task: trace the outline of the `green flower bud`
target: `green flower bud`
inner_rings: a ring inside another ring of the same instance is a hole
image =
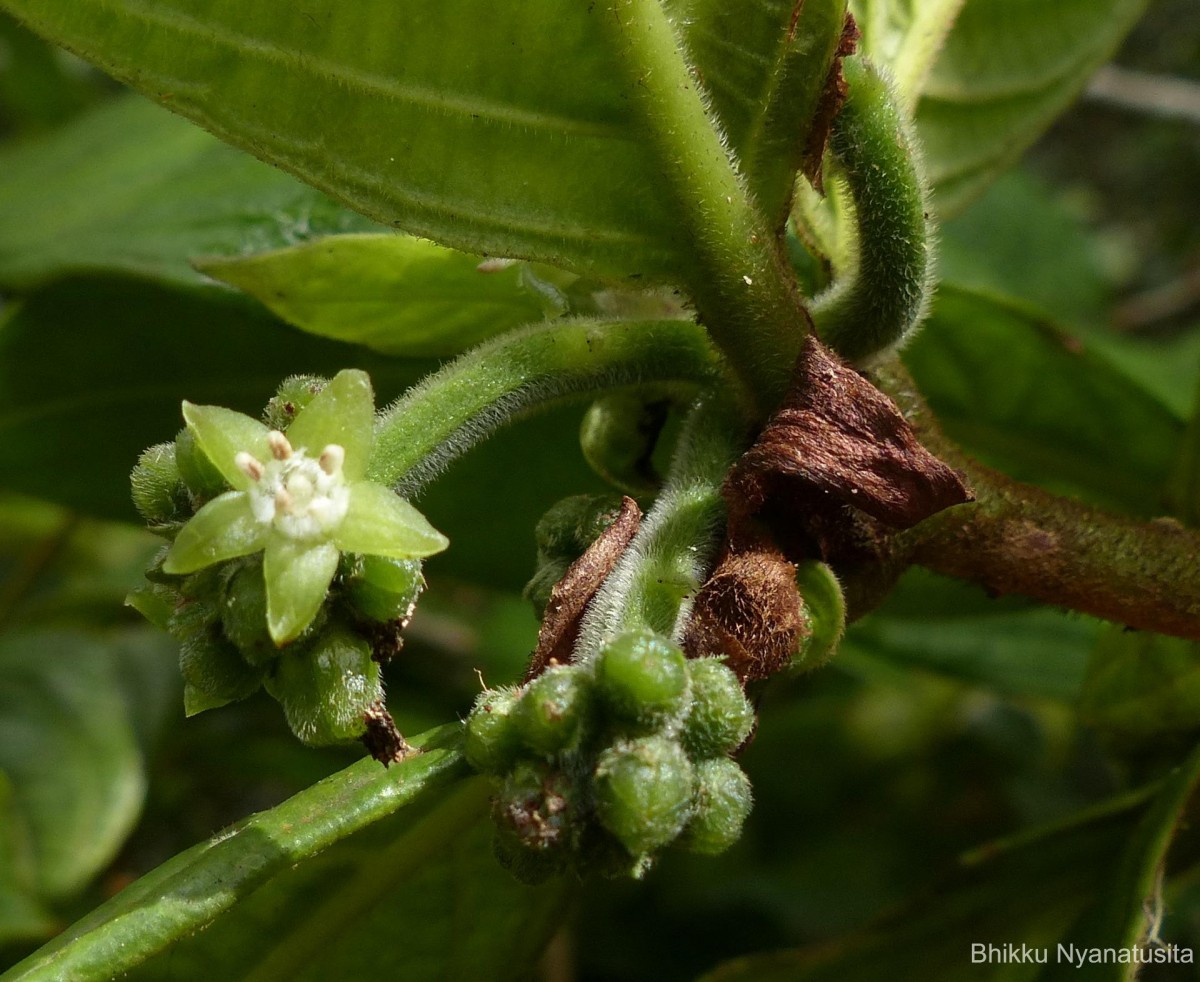
[[[271,639],[268,631],[266,590],[261,561],[250,561],[236,570],[229,580],[221,608],[221,621],[225,636],[237,647],[249,664],[259,666],[268,665],[279,656],[279,650]]]
[[[544,762],[526,761],[518,763],[505,781],[499,795],[493,800],[493,813],[501,833],[512,842],[530,850],[548,852],[567,845],[571,833],[572,791],[568,777]]]
[[[536,572],[524,589],[524,596],[532,603],[539,618],[543,616],[553,588],[570,566],[613,522],[621,511],[621,498],[610,494],[572,496],[558,502],[549,509],[539,521],[535,531],[538,552]]]
[[[688,693],[688,676],[686,660],[681,650],[667,639],[649,630],[627,632],[608,643],[596,660],[595,673],[597,687],[603,701],[623,720],[644,727],[654,727],[679,713],[684,708]]]
[[[520,736],[512,716],[520,696],[517,691],[510,689],[491,689],[480,693],[467,720],[464,751],[467,760],[474,768],[485,773],[499,775],[510,769],[520,749]]]
[[[683,745],[695,759],[715,757],[734,751],[747,737],[753,727],[755,716],[753,708],[747,699],[736,674],[718,659],[706,659],[691,660],[688,664],[692,698],[681,736]]]
[[[185,685],[184,694],[185,713],[188,717],[248,697],[261,687],[260,673],[249,666],[234,647],[214,628],[192,632],[181,641],[180,666]]]
[[[276,393],[268,402],[263,413],[263,421],[269,428],[285,432],[295,418],[328,384],[328,380],[317,376],[295,375],[285,378],[278,388]]]
[[[603,826],[615,836],[634,857],[639,857],[672,841],[683,828],[691,814],[694,780],[692,764],[678,743],[661,736],[652,736],[634,740],[622,740],[600,754],[594,777],[594,792],[597,814]]]
[[[346,579],[347,594],[354,607],[368,619],[382,623],[405,621],[411,616],[418,598],[425,586],[421,561],[416,559],[396,559],[379,556],[356,557],[351,575]]]
[[[370,645],[363,639],[341,626],[332,626],[299,650],[294,647],[282,651],[277,661],[275,674],[266,680],[267,689],[282,706],[292,731],[305,743],[316,747],[358,739],[365,731],[364,716],[372,704],[384,700],[378,664],[373,660]]]
[[[151,527],[169,525],[183,521],[190,517],[190,504],[175,458],[175,445],[168,443],[154,445],[142,453],[131,474],[131,489],[133,501],[138,511]]]
[[[844,599],[840,585],[834,573],[826,564],[814,560],[798,564],[796,573],[797,585],[808,612],[811,632],[793,658],[792,667],[808,671],[825,664],[836,652],[845,630],[846,612]]]
[[[180,475],[188,490],[197,501],[205,501],[214,498],[229,489],[225,479],[197,443],[194,435],[188,427],[179,432],[175,440],[175,458]]]
[[[538,754],[549,756],[566,749],[575,741],[583,728],[589,712],[591,698],[590,681],[576,666],[556,666],[548,669],[529,684],[514,712],[514,721],[526,747]]]
[[[740,838],[743,826],[752,806],[752,794],[749,779],[736,762],[728,758],[716,758],[699,763],[695,768],[696,780],[695,813],[680,838],[680,845],[691,851],[707,855],[716,855],[726,850]]]
[[[598,399],[588,410],[582,422],[580,440],[584,457],[597,474],[614,486],[631,495],[647,494],[657,489],[662,481],[652,462],[653,452],[667,417],[669,402],[661,399],[655,400],[638,395],[618,392]]]

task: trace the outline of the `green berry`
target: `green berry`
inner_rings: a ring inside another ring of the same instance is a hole
[[[563,773],[540,761],[524,761],[517,764],[504,783],[499,794],[493,801],[493,813],[500,832],[512,842],[527,849],[547,852],[566,846],[571,833],[572,793],[569,779]]]
[[[594,775],[594,792],[597,814],[602,825],[616,837],[634,857],[639,857],[667,844],[679,834],[690,816],[694,782],[693,767],[680,745],[662,736],[652,736],[634,740],[623,740],[601,753]]]
[[[328,383],[327,379],[315,376],[301,375],[294,375],[285,379],[279,386],[276,393],[268,402],[263,414],[264,423],[273,430],[286,431],[298,413],[306,407],[316,395],[322,391]]]
[[[520,696],[516,691],[509,689],[494,689],[480,693],[467,720],[464,751],[468,764],[480,771],[491,774],[502,774],[511,767],[520,749],[520,736],[511,716]]]
[[[249,666],[234,647],[214,628],[195,631],[181,641],[180,666],[185,685],[184,694],[185,714],[190,716],[246,698],[260,688],[262,681],[259,672]]]
[[[247,661],[253,665],[267,665],[279,656],[279,650],[270,637],[267,622],[266,590],[261,561],[251,561],[240,567],[229,580],[221,608],[221,621],[225,636],[237,647]]]
[[[576,666],[556,666],[548,669],[528,685],[514,712],[514,721],[523,743],[530,750],[538,754],[549,756],[566,749],[575,742],[582,729],[589,709],[591,693],[587,677]]]
[[[688,676],[686,660],[681,650],[667,639],[650,631],[634,631],[619,636],[605,647],[595,663],[596,683],[602,699],[618,717],[628,722],[650,727],[656,726],[679,713],[684,707],[688,693]]]
[[[182,521],[190,516],[190,507],[186,491],[176,461],[174,443],[166,443],[153,446],[143,452],[131,474],[131,489],[133,501],[138,511],[151,527],[168,525]]]
[[[845,630],[846,612],[844,597],[838,580],[829,566],[816,560],[800,563],[796,572],[797,586],[806,606],[811,632],[792,661],[792,667],[808,671],[825,664],[836,652]]]
[[[752,806],[752,797],[749,779],[736,762],[728,758],[716,758],[701,762],[695,768],[696,780],[695,813],[680,838],[680,844],[688,850],[707,855],[716,855],[726,850],[740,838],[743,826]]]
[[[358,611],[371,620],[384,623],[407,620],[411,615],[417,600],[425,585],[420,559],[406,560],[375,556],[364,556],[355,561],[353,574],[347,579],[347,591],[350,601]]]
[[[706,658],[690,661],[688,665],[692,698],[681,736],[683,745],[694,758],[716,757],[733,751],[747,738],[754,724],[755,714],[735,673],[719,660]]]
[[[225,480],[197,443],[190,429],[185,428],[178,433],[175,440],[175,457],[179,472],[188,490],[198,502],[206,501],[219,495],[229,489]]]
[[[315,746],[329,745],[357,739],[366,731],[365,715],[372,705],[384,699],[378,664],[373,660],[370,646],[364,639],[344,628],[335,625],[321,633],[309,644],[289,647],[280,653],[274,674],[266,680],[267,689],[280,704],[295,735],[304,743]]]

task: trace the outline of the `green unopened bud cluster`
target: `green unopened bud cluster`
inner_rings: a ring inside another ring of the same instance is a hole
[[[590,664],[554,665],[522,688],[487,690],[480,695],[466,723],[465,756],[474,767],[495,777],[498,789],[493,804],[499,858],[520,878],[533,881],[567,870],[641,876],[661,849],[675,843],[698,853],[717,854],[736,842],[752,804],[748,779],[730,755],[747,739],[755,716],[735,674],[717,659],[688,660],[674,643],[649,631],[633,631],[613,639]]]
[[[372,640],[379,640],[382,651],[394,649],[398,632],[407,621],[424,586],[420,560],[342,553],[323,605],[299,635],[282,646],[270,636],[263,553],[247,555],[215,563],[185,576],[163,571],[166,548],[147,572],[148,584],[130,597],[130,603],[178,640],[188,716],[242,699],[264,687],[281,705],[293,732],[307,744],[322,745],[356,739],[364,734],[364,713],[384,700],[380,666]],[[191,430],[183,429],[174,442],[149,448],[140,458],[131,478],[134,502],[152,530],[172,541],[201,507],[231,490],[226,480],[198,444]],[[312,376],[286,379],[262,415],[267,426],[284,435],[295,418],[327,384]]]

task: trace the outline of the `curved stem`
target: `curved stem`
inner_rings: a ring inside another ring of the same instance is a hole
[[[644,627],[678,638],[693,595],[700,588],[710,568],[726,512],[720,487],[730,466],[746,445],[749,435],[727,393],[713,389],[700,397],[689,415],[663,489],[631,543],[590,604],[581,629],[574,660],[583,663],[596,655],[606,641],[625,630]]]
[[[776,239],[755,206],[682,55],[678,36],[660,0],[610,0],[592,9],[602,19],[627,76],[629,100],[637,107],[675,198],[680,224],[681,254],[695,257],[692,265],[678,272],[711,336],[743,385],[742,396],[759,416],[765,416],[785,394],[800,342],[812,326]]]
[[[681,395],[720,376],[717,359],[703,332],[692,321],[676,320],[647,322],[575,320],[550,322],[497,338],[468,352],[418,384],[380,414],[368,476],[410,498],[455,459],[509,421],[568,400],[601,394],[623,386],[678,384]]]
[[[857,57],[842,63],[850,90],[834,125],[829,146],[847,181],[854,204],[857,245],[854,268],[814,301],[813,314],[821,339],[848,360],[858,362],[901,341],[924,318],[932,292],[934,226],[919,165],[917,146],[906,118],[895,104],[889,83],[868,63]]]

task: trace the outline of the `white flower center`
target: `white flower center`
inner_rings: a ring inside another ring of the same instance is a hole
[[[294,540],[311,540],[325,538],[343,521],[348,508],[349,490],[343,475],[344,449],[336,444],[327,445],[316,458],[310,457],[304,448],[293,449],[282,432],[272,430],[268,436],[273,458],[264,463],[244,451],[235,458],[238,467],[255,481],[248,493],[252,512],[259,522],[272,523],[279,532]]]

